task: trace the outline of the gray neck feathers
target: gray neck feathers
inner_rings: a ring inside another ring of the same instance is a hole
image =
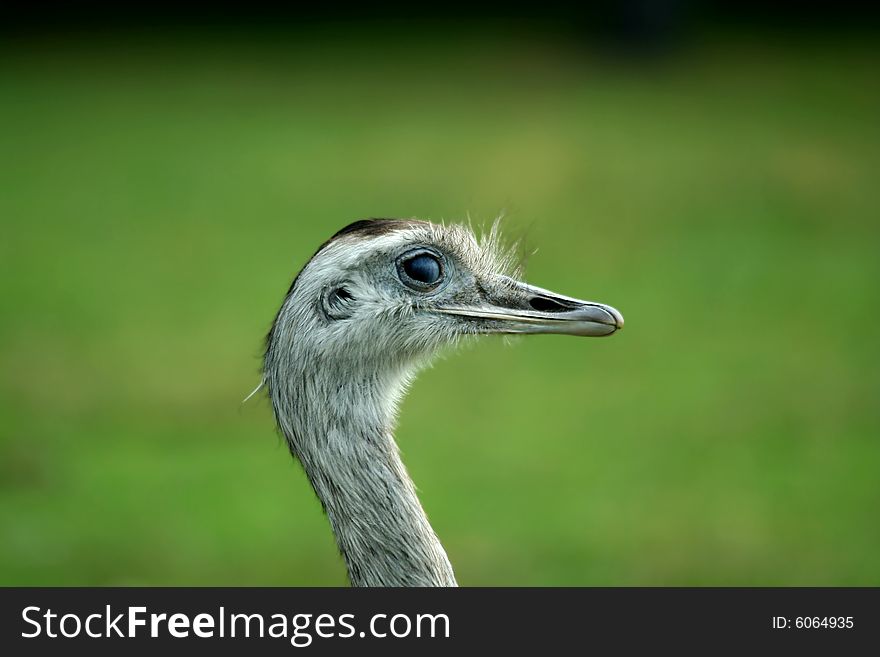
[[[278,424],[286,437],[292,453],[299,459],[325,510],[346,563],[351,583],[356,586],[456,586],[456,581],[448,559],[423,510],[391,434],[397,402],[407,384],[407,371],[375,372],[359,376],[353,373],[371,370],[362,363],[342,363],[313,354],[288,353],[271,343],[266,358],[265,377]]]

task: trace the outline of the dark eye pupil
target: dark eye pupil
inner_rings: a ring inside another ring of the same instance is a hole
[[[431,284],[435,283],[439,280],[441,272],[440,264],[435,257],[425,254],[421,254],[408,260],[403,263],[403,269],[410,278],[425,284]]]

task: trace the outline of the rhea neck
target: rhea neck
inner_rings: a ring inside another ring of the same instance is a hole
[[[396,414],[396,402],[403,392],[407,375],[404,369],[379,370],[356,363],[337,362],[331,357],[299,353],[280,358],[267,359],[266,377],[275,414],[292,452],[300,461],[326,512],[348,570],[349,579],[354,586],[457,586],[448,558],[422,508],[391,433]]]

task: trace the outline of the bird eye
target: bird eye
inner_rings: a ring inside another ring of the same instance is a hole
[[[400,263],[400,267],[405,277],[402,277],[404,281],[412,287],[412,282],[415,282],[419,288],[429,286],[433,286],[439,282],[442,274],[442,267],[439,259],[431,253],[422,252],[410,257],[403,259]]]

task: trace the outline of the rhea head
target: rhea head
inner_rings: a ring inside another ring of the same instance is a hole
[[[461,337],[485,334],[530,334],[553,333],[580,336],[609,336],[623,326],[622,314],[608,305],[569,297],[518,281],[513,259],[499,246],[496,229],[480,241],[464,226],[435,224],[417,220],[377,219],[358,221],[339,231],[318,250],[294,281],[269,336],[269,358],[285,338],[320,361],[346,361],[353,365],[396,368],[419,362]]]

